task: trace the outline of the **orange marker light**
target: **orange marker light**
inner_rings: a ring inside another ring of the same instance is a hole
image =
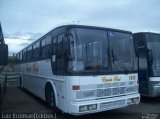
[[[76,85],[73,85],[72,88],[72,90],[80,90],[80,86]]]

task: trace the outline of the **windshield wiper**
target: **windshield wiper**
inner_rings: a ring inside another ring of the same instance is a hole
[[[127,68],[123,63],[117,61],[121,60],[114,54],[113,49],[112,52],[112,57],[113,65],[115,61],[118,65],[119,65],[122,70],[123,68],[125,72],[128,73],[128,69]]]

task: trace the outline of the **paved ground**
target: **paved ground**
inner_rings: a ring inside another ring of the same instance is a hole
[[[44,113],[49,115],[50,116],[54,117],[53,110],[48,107],[47,104],[40,99],[25,90],[23,90],[16,86],[8,86],[5,94],[2,107],[2,111],[1,118],[4,118],[8,116],[13,118],[13,114],[25,113],[30,114],[35,114],[33,113],[39,114]],[[72,119],[76,118],[83,119],[160,119],[160,97],[158,98],[142,98],[142,100],[140,104],[138,105],[133,105],[122,109],[118,109],[104,112],[100,113],[87,115],[78,117],[73,116],[63,115],[60,113],[56,115],[56,118],[59,119],[71,118]],[[151,118],[143,118],[141,117],[146,117],[146,116]]]

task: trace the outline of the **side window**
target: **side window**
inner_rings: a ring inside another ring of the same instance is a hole
[[[38,59],[40,54],[40,42],[36,42],[33,46],[33,59]]]
[[[20,52],[19,57],[20,62],[22,62],[22,52]]]
[[[32,46],[30,46],[27,50],[27,61],[28,61],[32,60]]]
[[[57,58],[60,59],[62,58],[62,49],[63,47],[62,46],[63,42],[62,44],[62,40],[64,36],[63,34],[59,36],[58,35],[57,48]]]
[[[26,48],[23,52],[22,56],[23,62],[26,62]]]
[[[52,42],[53,42],[52,45],[52,49],[53,55],[56,55],[56,48],[57,42],[57,38],[54,38]]]
[[[51,52],[51,36],[47,36],[46,38],[42,39],[41,43],[42,49],[42,58],[46,58],[50,56]]]
[[[53,39],[52,42],[52,59],[51,57],[52,63],[52,69],[53,73],[56,73],[57,69],[56,66],[57,68],[56,61],[56,55],[57,41],[57,37]]]
[[[41,40],[41,55],[43,59],[45,56],[45,45],[46,39],[45,38]]]

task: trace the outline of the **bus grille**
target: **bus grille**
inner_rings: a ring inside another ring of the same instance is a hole
[[[97,97],[112,96],[125,95],[125,94],[134,93],[138,92],[138,87],[136,86],[130,86],[126,87],[120,87],[114,88],[102,89],[98,89],[97,92]]]
[[[97,92],[97,97],[110,96],[111,96],[111,89],[98,89]]]
[[[135,92],[138,92],[138,86],[130,86],[126,87],[126,91],[127,95],[129,93]]]
[[[82,85],[81,87],[82,91],[93,89],[97,89],[95,91],[95,97],[108,97],[117,96],[129,94],[133,93],[137,93],[138,91],[138,86],[136,82],[137,81],[131,81],[127,82],[122,82],[110,83],[94,85]]]
[[[100,104],[100,108],[103,109],[109,109],[119,107],[121,107],[125,105],[125,100],[117,100],[119,101],[115,101],[103,103]]]

